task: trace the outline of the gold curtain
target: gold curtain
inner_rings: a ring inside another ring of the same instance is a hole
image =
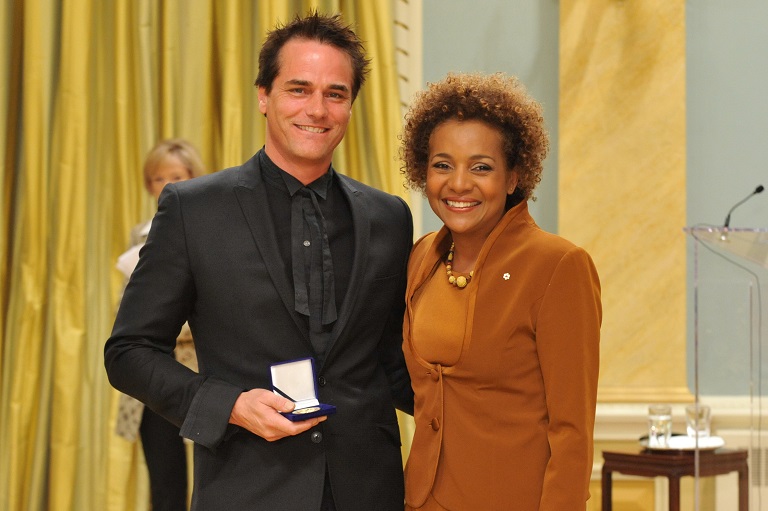
[[[154,205],[143,187],[141,167],[145,153],[157,140],[173,136],[188,138],[200,149],[209,172],[243,162],[263,145],[264,122],[256,107],[255,79],[259,46],[268,28],[314,8],[322,12],[342,12],[346,20],[355,24],[373,61],[373,69],[355,104],[347,138],[337,152],[336,168],[358,179],[406,198],[395,157],[401,116],[393,44],[392,7],[389,2],[362,0],[315,1],[189,0],[6,0],[0,15],[0,147],[2,167],[0,199],[0,510],[147,510],[148,484],[140,447],[114,435],[117,393],[109,387],[103,367],[103,343],[109,335],[122,280],[113,263],[126,247],[129,228],[152,214]]]

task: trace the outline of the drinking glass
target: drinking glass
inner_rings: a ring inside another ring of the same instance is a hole
[[[705,438],[710,436],[710,418],[711,412],[709,406],[700,404],[694,404],[685,406],[687,434],[690,438]]]
[[[648,425],[649,429],[648,442],[648,447],[653,448],[668,448],[671,435],[672,421],[671,406],[663,404],[654,404],[649,406],[648,411]]]

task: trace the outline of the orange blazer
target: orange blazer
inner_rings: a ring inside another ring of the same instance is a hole
[[[602,314],[598,273],[588,253],[568,241],[539,229],[529,214],[525,201],[509,210],[490,234],[479,255],[471,282],[465,289],[448,291],[470,293],[466,317],[467,324],[460,358],[454,366],[441,366],[419,357],[409,329],[414,315],[414,292],[436,271],[445,271],[440,263],[449,249],[450,235],[445,227],[420,239],[412,250],[408,272],[407,305],[404,326],[404,350],[415,393],[415,432],[406,470],[406,503],[415,509],[423,505],[430,493],[439,504],[450,510],[470,509],[532,511],[585,510],[593,456],[593,434],[599,365],[599,337]]]

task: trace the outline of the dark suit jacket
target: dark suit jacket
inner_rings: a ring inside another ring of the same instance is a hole
[[[138,399],[181,428],[181,434],[195,442],[193,510],[319,510],[327,464],[338,510],[403,510],[403,482],[399,432],[394,406],[412,412],[412,393],[401,349],[407,259],[412,243],[412,219],[407,205],[400,199],[338,175],[353,216],[355,247],[350,281],[323,367],[317,368],[319,401],[337,406],[337,414],[303,434],[270,442],[228,423],[231,409],[242,390],[271,387],[270,364],[314,355],[295,307],[290,270],[279,254],[273,223],[290,219],[271,219],[257,156],[244,165],[166,187],[139,262],[124,293],[111,337],[105,345],[105,363],[112,386]],[[195,338],[200,374],[190,371],[171,357],[178,331],[187,319]]]

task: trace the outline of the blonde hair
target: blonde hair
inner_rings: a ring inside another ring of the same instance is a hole
[[[169,155],[175,156],[188,170],[191,178],[198,177],[204,173],[204,166],[201,157],[193,145],[189,142],[180,138],[173,138],[160,141],[151,149],[147,155],[144,163],[143,172],[145,186],[148,190],[154,172]]]

